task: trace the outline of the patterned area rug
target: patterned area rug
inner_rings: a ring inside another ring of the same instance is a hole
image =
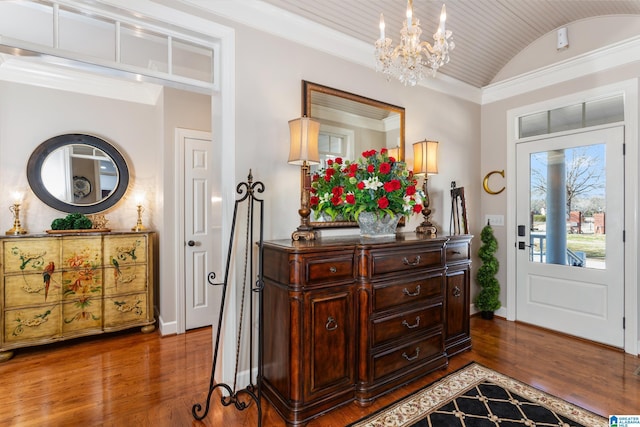
[[[521,426],[536,427],[550,426],[559,427],[605,427],[609,425],[608,420],[595,414],[476,363],[472,363],[397,402],[347,427],[517,427]]]

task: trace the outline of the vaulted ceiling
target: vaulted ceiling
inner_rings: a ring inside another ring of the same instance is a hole
[[[441,73],[479,88],[488,85],[502,68],[518,53],[541,36],[577,20],[606,15],[640,15],[640,1],[636,0],[436,0],[413,0],[413,16],[419,18],[423,33],[422,40],[432,41],[431,36],[437,28],[442,4],[446,2],[447,16],[447,29],[453,30],[453,38],[456,46],[450,63],[440,69]],[[378,23],[380,12],[384,13],[388,36],[397,44],[402,23],[405,18],[406,0],[261,0],[285,11],[305,18],[362,41],[373,44],[379,35]]]

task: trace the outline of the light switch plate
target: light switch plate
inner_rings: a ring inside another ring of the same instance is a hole
[[[504,215],[485,215],[485,218],[484,225],[489,224],[492,226],[504,226]]]

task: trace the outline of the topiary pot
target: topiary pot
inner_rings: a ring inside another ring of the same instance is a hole
[[[494,317],[494,312],[492,311],[481,311],[481,317],[484,319],[488,320],[492,320]]]

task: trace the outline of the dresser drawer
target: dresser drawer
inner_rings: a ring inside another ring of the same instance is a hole
[[[417,334],[442,324],[443,320],[443,303],[439,302],[426,307],[420,307],[404,312],[376,319],[372,321],[373,327],[373,340],[372,344],[374,347],[380,345],[398,338],[405,337],[411,334]]]
[[[4,313],[4,343],[15,343],[46,339],[53,339],[60,336],[60,305],[51,305],[38,307],[12,310],[6,310]]]
[[[439,246],[430,248],[419,247],[418,248],[388,251],[372,251],[372,259],[371,274],[374,276],[391,273],[405,272],[408,273],[431,268],[435,268],[443,266],[442,248]]]
[[[447,245],[445,251],[446,262],[449,263],[459,261],[467,261],[469,258],[469,245],[465,243],[463,244],[455,244]]]
[[[55,303],[59,301],[61,297],[61,278],[62,276],[60,272],[56,272],[47,275],[43,274],[31,274],[9,275],[5,276],[4,281],[4,307],[9,308],[38,305],[49,303]]]
[[[305,283],[308,285],[313,285],[327,283],[333,283],[346,280],[353,280],[354,276],[354,267],[353,252],[346,254],[340,254],[334,255],[328,254],[320,258],[304,258],[303,265],[305,276]]]
[[[104,327],[109,328],[125,326],[133,324],[139,324],[147,319],[148,310],[147,307],[147,295],[144,293],[127,295],[110,297],[104,299]]]
[[[377,312],[404,304],[425,303],[431,299],[443,296],[445,280],[444,272],[439,272],[430,275],[406,281],[378,284],[373,287],[373,312]]]
[[[145,291],[147,287],[148,280],[147,275],[147,264],[127,265],[104,269],[104,295],[109,296],[118,294]]]
[[[80,334],[85,335],[92,331],[98,332],[102,329],[103,305],[101,294],[96,297],[86,297],[86,296],[63,302],[63,317],[62,332],[67,335]]]
[[[22,273],[41,272],[52,262],[56,269],[60,268],[60,240],[55,238],[47,239],[37,239],[21,238],[19,239],[7,239],[2,241],[3,248],[3,255],[2,260],[4,273],[14,273],[18,272]]]
[[[104,241],[104,249],[103,253],[105,266],[112,266],[136,263],[146,263],[147,259],[147,236],[142,234],[136,234],[134,235],[110,236],[105,236]]]
[[[373,356],[373,376],[375,380],[379,379],[394,372],[402,370],[408,370],[419,365],[444,354],[444,345],[441,330],[430,336],[423,337],[404,345],[402,345],[393,349]]]

